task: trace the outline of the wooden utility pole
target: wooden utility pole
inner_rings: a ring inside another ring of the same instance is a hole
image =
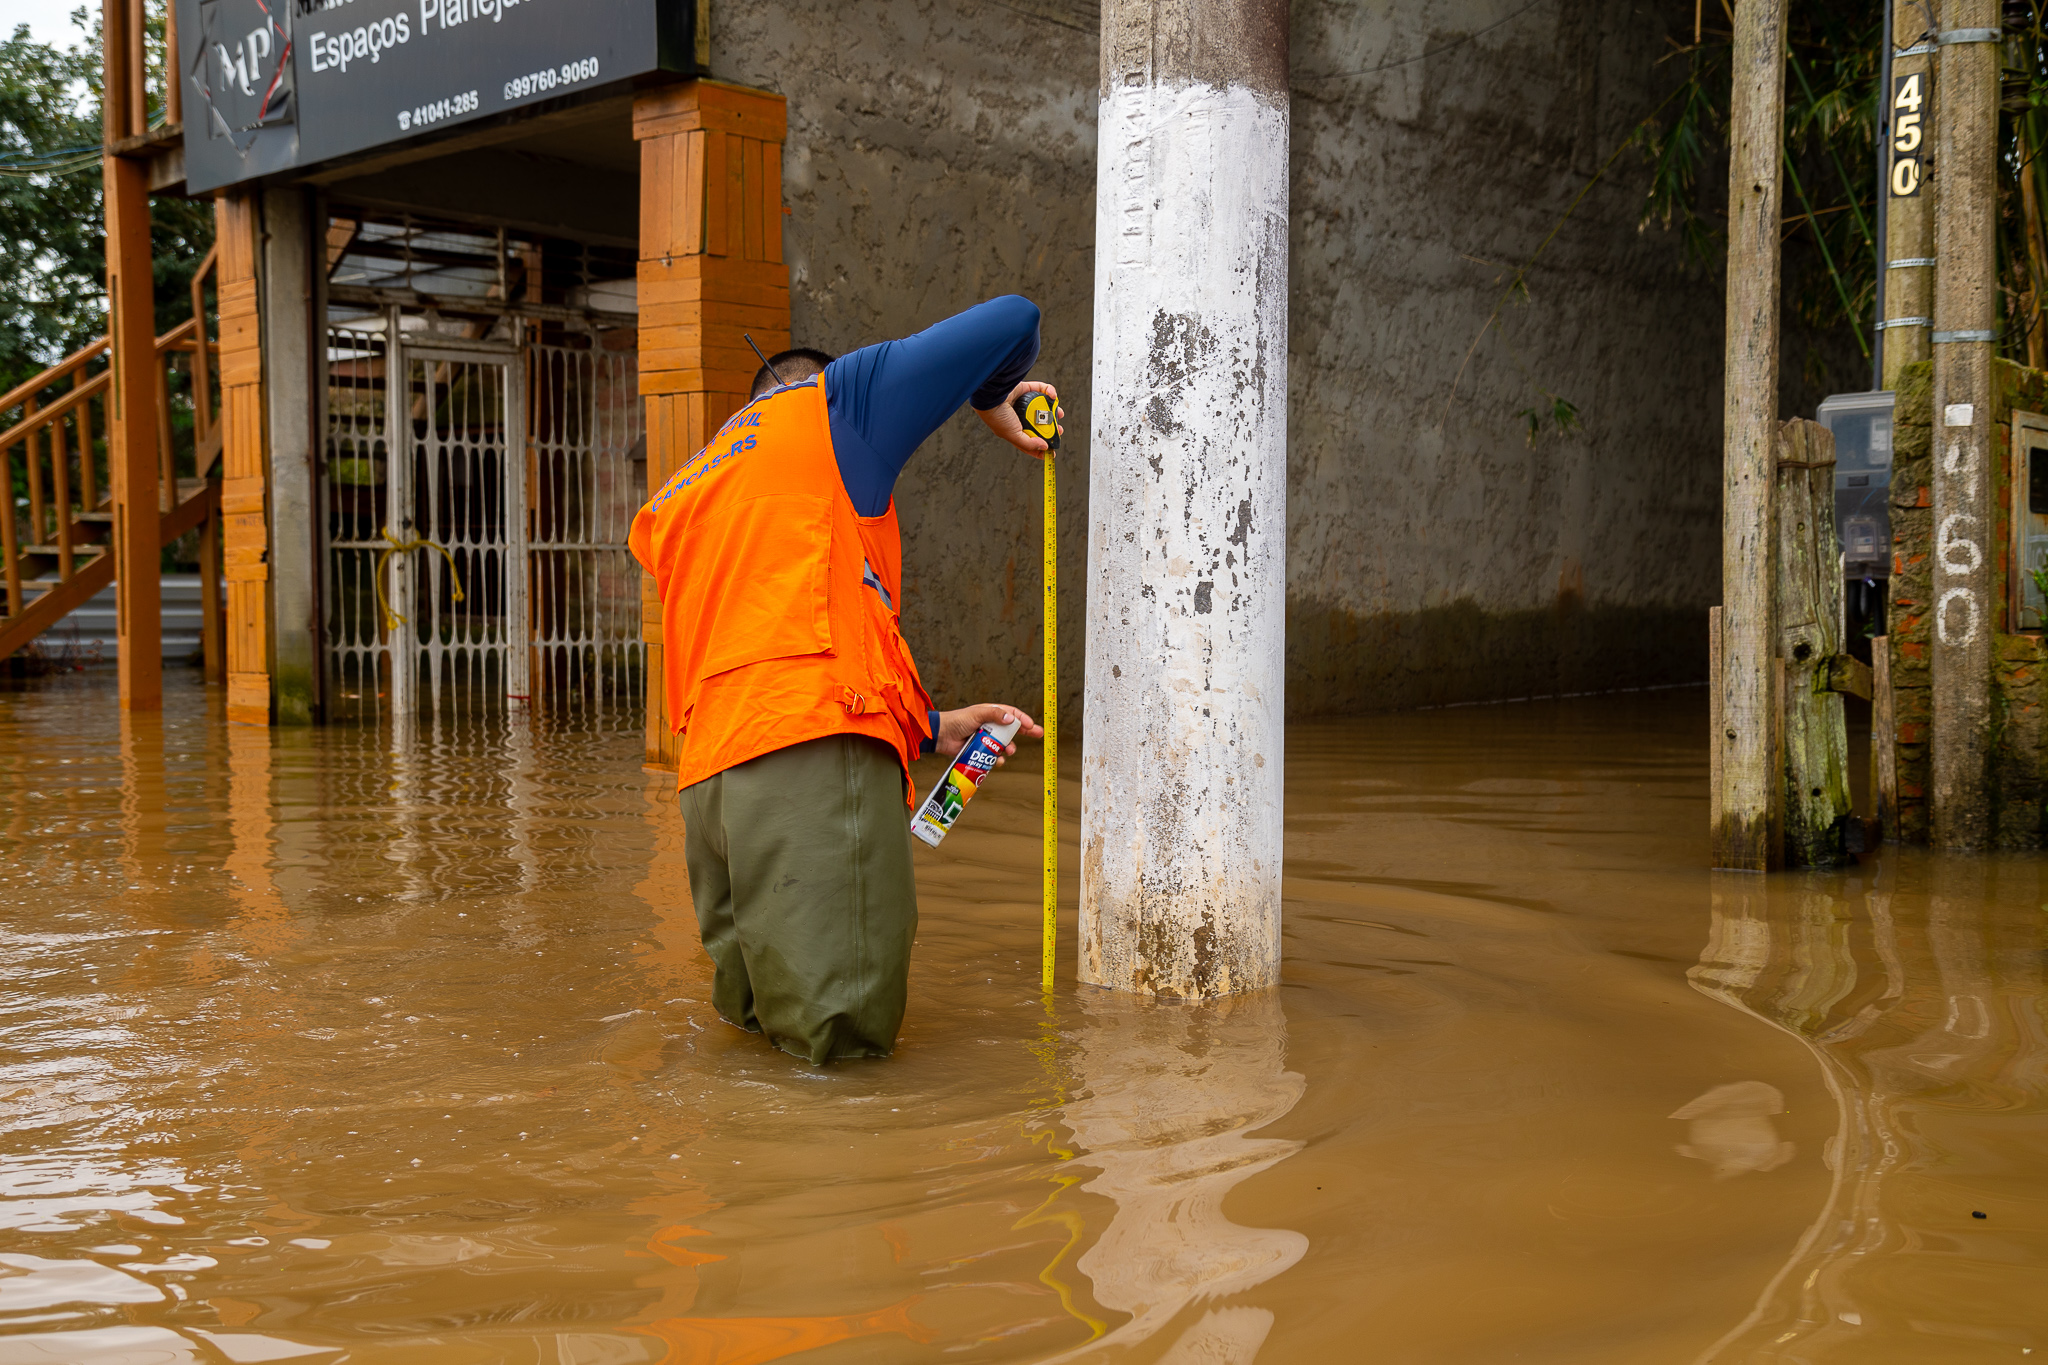
[[[1201,998],[1266,987],[1279,980],[1281,903],[1288,263],[1288,10],[1285,0],[1111,0],[1102,6],[1092,440],[1079,953],[1081,981],[1149,994]]]
[[[1990,836],[1987,781],[1990,738],[1993,611],[1992,365],[1995,336],[1997,146],[2000,16],[1998,0],[1947,0],[1936,78],[1937,159],[1942,175],[1941,212],[1934,227],[1937,259],[1933,315],[1933,583],[1931,839],[1936,848],[1983,849]]]
[[[1896,391],[1901,368],[1929,359],[1933,309],[1936,182],[1934,77],[1935,17],[1940,14],[1941,0],[1895,0],[1891,28],[1896,49],[1892,57],[1890,89],[1882,92],[1888,137],[1885,182],[1882,188],[1886,220],[1882,262],[1884,318],[1881,324],[1881,387]]]
[[[1778,640],[1774,596],[1776,545],[1774,514],[1779,356],[1781,169],[1787,0],[1737,0],[1734,11],[1726,342],[1724,386],[1723,587],[1715,703],[1715,787],[1711,803],[1713,866],[1763,872],[1782,861],[1780,740],[1773,671]]]
[[[159,362],[155,348],[149,195],[145,160],[107,152],[103,158],[107,293],[113,376],[108,398],[108,458],[114,517],[112,538],[117,580],[118,691],[120,708],[133,711],[159,711],[162,703],[159,458],[156,400]],[[105,0],[103,36],[103,137],[108,146],[147,131],[141,74],[144,48],[140,6],[125,0]]]

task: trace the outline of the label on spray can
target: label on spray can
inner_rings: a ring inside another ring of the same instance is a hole
[[[931,847],[940,843],[958,818],[965,805],[974,795],[981,780],[991,772],[1020,727],[1021,721],[1012,720],[1001,724],[982,724],[939,779],[913,817],[912,832]]]

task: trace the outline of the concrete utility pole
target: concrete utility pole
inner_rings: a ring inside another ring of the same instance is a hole
[[[312,725],[318,712],[318,652],[314,629],[317,540],[304,529],[314,526],[314,437],[310,416],[317,410],[312,389],[315,291],[312,261],[312,206],[310,193],[297,187],[271,187],[262,191],[261,285],[269,484],[269,594],[271,610],[271,666],[275,721],[281,725]]]
[[[1928,359],[1933,306],[1935,184],[1934,139],[1935,119],[1932,17],[1940,12],[1939,0],[1896,0],[1891,28],[1897,50],[1893,55],[1891,88],[1880,93],[1888,103],[1889,138],[1884,193],[1887,219],[1881,266],[1884,283],[1884,319],[1881,325],[1881,380],[1883,389],[1896,390],[1901,368]]]
[[[111,553],[115,554],[119,707],[127,711],[157,711],[162,706],[160,541],[161,515],[170,505],[161,501],[156,399],[160,363],[155,348],[150,212],[146,162],[108,151],[103,159],[108,304],[113,376],[107,404],[109,481],[114,515]],[[103,140],[110,146],[148,131],[142,77],[144,49],[140,8],[106,0],[103,33]]]
[[[1979,849],[1989,842],[1987,770],[1991,720],[1991,638],[1993,630],[1992,368],[1995,327],[1997,144],[2001,18],[1997,0],[1949,0],[1944,7],[1936,85],[1938,163],[1942,174],[1941,210],[1936,225],[1933,348],[1934,641],[1931,660],[1932,746],[1931,838],[1937,848]]]
[[[1271,985],[1279,979],[1282,824],[1288,245],[1288,10],[1284,0],[1108,0],[1102,11],[1095,314],[1079,976],[1082,981],[1150,994],[1206,998]]]
[[[1734,10],[1724,398],[1723,603],[1720,616],[1715,780],[1711,810],[1713,866],[1763,872],[1782,861],[1779,719],[1774,695],[1776,544],[1774,506],[1779,356],[1781,165],[1787,13],[1785,0],[1737,0]]]

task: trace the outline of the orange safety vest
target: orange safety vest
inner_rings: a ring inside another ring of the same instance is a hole
[[[637,514],[628,539],[633,554],[655,580],[661,599],[665,694],[670,725],[682,736],[677,775],[683,788],[764,753],[841,732],[871,736],[895,748],[906,767],[929,734],[929,700],[900,630],[901,539],[893,501],[880,517],[858,516],[844,487],[832,445],[822,375],[772,392],[745,405]]]

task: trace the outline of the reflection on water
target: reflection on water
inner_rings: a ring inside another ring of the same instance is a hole
[[[1774,1170],[1796,1156],[1795,1144],[1780,1140],[1771,1117],[1785,1111],[1784,1095],[1775,1087],[1759,1080],[1719,1085],[1672,1113],[1671,1118],[1689,1121],[1688,1141],[1675,1149],[1682,1155],[1708,1163],[1719,1180],[1747,1173]]]
[[[903,1046],[889,1061],[811,1069],[717,1020],[689,906],[673,794],[641,768],[637,716],[273,733],[220,725],[218,696],[174,679],[164,716],[119,717],[109,684],[77,678],[0,693],[0,1362],[574,1363],[1165,1361],[1611,1362],[1968,1360],[2042,1348],[2036,1281],[2048,1254],[2043,1186],[2042,859],[1950,862],[1890,849],[1878,865],[1806,878],[1716,882],[1701,872],[1705,766],[1699,696],[1676,694],[1382,718],[1290,730],[1285,978],[1272,994],[1199,1007],[1037,986],[1038,819],[1028,751],[919,866],[922,919]]]
[[[1864,1360],[1873,1333],[1889,1329],[1948,1340],[1951,1360],[1979,1350],[2030,1351],[2047,1335],[2039,1300],[2003,1302],[1999,1289],[2039,1283],[2042,1232],[2036,1218],[2048,1092],[2048,1048],[2041,1006],[2044,935],[2038,864],[2032,861],[1961,860],[1899,850],[1877,888],[1849,895],[1825,881],[1716,878],[1711,936],[1691,977],[1697,989],[1794,1037],[1809,1050],[1835,1101],[1839,1119],[1824,1156],[1833,1179],[1828,1197],[1750,1313],[1699,1360]],[[1984,1122],[2000,1114],[2019,1121],[2000,1130]],[[1759,1091],[1743,1088],[1763,1113]]]
[[[1100,1172],[1081,1187],[1114,1202],[1116,1212],[1076,1267],[1089,1278],[1097,1304],[1130,1317],[1101,1340],[1063,1359],[1078,1359],[1160,1338],[1171,1341],[1163,1358],[1229,1364],[1252,1361],[1271,1328],[1274,1314],[1266,1308],[1207,1306],[1258,1286],[1296,1264],[1308,1247],[1300,1232],[1238,1225],[1223,1213],[1224,1198],[1240,1183],[1301,1149],[1300,1141],[1251,1136],[1291,1111],[1305,1089],[1304,1077],[1285,1069],[1286,1019],[1274,992],[1264,992],[1206,1005],[1180,1005],[1086,990],[1072,1061],[1085,1092],[1060,1111],[1079,1153],[1074,1162]]]

